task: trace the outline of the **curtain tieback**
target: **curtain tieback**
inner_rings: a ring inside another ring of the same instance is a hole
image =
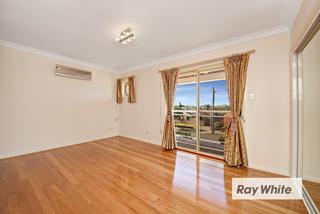
[[[230,121],[230,130],[233,132],[237,132],[238,126],[238,122],[237,124],[238,120],[240,123],[241,119],[244,123],[245,122],[244,118],[241,114],[240,116],[236,117],[238,116],[232,117],[232,119]]]
[[[231,121],[230,122],[230,128],[231,132],[235,133],[236,132],[237,132],[238,127],[238,123],[237,122],[239,119],[239,117],[232,117]]]

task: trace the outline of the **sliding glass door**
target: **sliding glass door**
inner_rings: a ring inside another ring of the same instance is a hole
[[[224,120],[225,114],[230,111],[224,70],[207,71],[200,71],[184,72],[179,75],[174,108],[174,114],[176,133],[176,139],[178,148],[181,149],[221,158],[223,157],[224,151],[224,143],[225,131]]]

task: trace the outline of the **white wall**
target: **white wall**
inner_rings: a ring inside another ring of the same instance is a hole
[[[313,181],[320,182],[320,168],[318,165],[320,162],[320,134],[319,130],[320,124],[320,95],[319,97],[320,86],[319,82],[320,76],[320,60],[320,31],[316,35],[301,54],[302,62],[302,84],[303,88],[302,105],[302,128],[303,132],[302,137],[302,178],[308,180]]]
[[[2,46],[0,46],[0,130],[0,158],[2,158],[59,147],[88,141],[118,135],[118,122],[115,121],[118,116],[118,107],[115,102],[114,97],[114,88],[116,74],[99,69],[96,69],[56,58]],[[86,81],[62,77],[58,77],[54,75],[55,64],[61,64],[89,70],[93,72],[92,81]]]
[[[174,60],[132,72],[136,76],[137,96],[137,104],[124,103],[118,106],[114,101],[116,75],[110,72],[51,57],[19,50],[7,47],[0,46],[0,96],[1,100],[0,111],[0,158],[12,156],[64,146],[112,136],[119,134],[161,145],[161,132],[165,111],[161,80],[158,71],[162,69],[219,57],[255,48],[257,52],[250,57],[247,86],[247,93],[255,93],[255,100],[250,101],[246,97],[245,106],[245,128],[250,166],[251,167],[282,174],[289,175],[290,155],[289,104],[289,60],[290,36],[288,32],[227,46],[196,54],[192,56]],[[93,81],[87,81],[58,77],[54,75],[55,64],[63,64],[93,71]],[[120,116],[120,125],[118,133],[118,123],[115,119]]]
[[[165,109],[160,76],[158,71],[162,69],[191,63],[223,56],[252,49],[256,49],[256,53],[251,56],[248,70],[247,87],[247,93],[254,93],[256,99],[250,102],[247,96],[245,103],[245,107],[244,111],[246,121],[245,128],[250,167],[278,173],[289,176],[290,170],[290,94],[289,64],[290,34],[287,32],[270,36],[219,48],[201,53],[191,56],[148,67],[121,75],[126,76],[133,73],[136,77],[137,97],[137,104],[129,104],[125,102],[120,105],[120,135],[129,137],[160,145],[161,141],[160,129],[162,129]]]

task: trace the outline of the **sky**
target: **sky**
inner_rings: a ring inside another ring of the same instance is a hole
[[[217,80],[215,81],[201,82],[200,85],[200,106],[203,105],[208,105],[206,104],[212,105],[212,88],[214,87],[216,92],[215,95],[215,106],[222,105],[226,105],[229,103],[226,85],[226,81],[224,80]],[[178,85],[176,90],[175,105],[179,105],[179,101],[183,105],[187,105],[196,106],[196,83],[192,83],[190,84],[186,84]]]

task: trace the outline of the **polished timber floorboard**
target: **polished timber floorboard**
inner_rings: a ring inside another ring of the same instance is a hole
[[[302,201],[235,201],[231,199],[231,177],[270,177],[276,175],[251,169],[226,167],[221,161],[181,151],[168,152],[157,146],[122,137],[115,137],[82,144],[17,157],[0,160],[0,213],[25,213],[29,214],[46,213],[82,213],[86,214],[99,213],[140,213],[144,214],[161,213],[307,213]]]
[[[320,183],[310,182],[312,181],[307,181],[303,180],[303,184],[312,200],[313,200],[313,202],[317,208],[319,211],[320,209]]]

